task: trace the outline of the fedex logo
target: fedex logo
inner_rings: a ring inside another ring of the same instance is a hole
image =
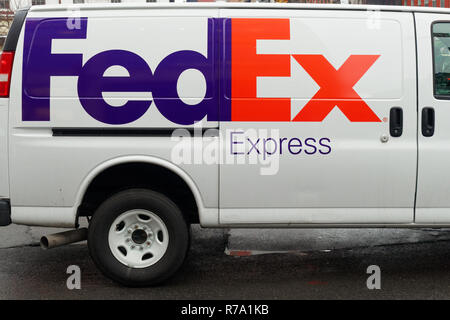
[[[79,28],[73,29],[68,28],[67,18],[30,18],[26,20],[23,63],[22,121],[50,121],[50,77],[67,76],[77,77],[77,91],[80,104],[91,117],[106,124],[118,125],[130,123],[142,117],[153,104],[166,119],[176,124],[190,125],[205,118],[209,121],[306,121],[319,122],[324,120],[335,106],[352,122],[380,122],[379,118],[353,88],[380,56],[378,55],[351,55],[338,69],[334,68],[324,56],[319,54],[256,54],[256,40],[290,40],[290,19],[238,19],[208,18],[207,55],[191,50],[176,51],[166,56],[153,71],[144,59],[132,51],[117,49],[99,52],[83,63],[83,55],[79,53],[52,53],[52,39],[87,39],[88,18],[80,18]],[[291,98],[258,98],[257,77],[290,77],[291,57],[307,72],[320,88],[298,114],[291,114]],[[177,83],[181,73],[189,69],[196,69],[202,73],[206,81],[206,97],[194,106],[185,104],[177,93]],[[152,100],[128,100],[122,107],[113,107],[103,99],[102,92],[152,92]],[[112,66],[121,66],[128,71],[129,76],[104,76],[105,71]]]

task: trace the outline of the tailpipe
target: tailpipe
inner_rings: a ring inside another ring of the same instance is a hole
[[[45,236],[41,237],[40,244],[43,249],[50,249],[61,246],[82,241],[87,240],[88,228],[79,228],[81,229],[72,230]]]

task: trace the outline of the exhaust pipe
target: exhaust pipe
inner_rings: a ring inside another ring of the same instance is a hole
[[[41,237],[40,244],[43,249],[50,249],[61,246],[82,241],[87,240],[88,228],[79,228],[81,229],[72,230],[45,236]]]

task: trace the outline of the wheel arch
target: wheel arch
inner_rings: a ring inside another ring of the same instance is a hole
[[[171,172],[182,180],[189,189],[193,196],[197,209],[197,214],[199,221],[202,225],[216,225],[218,222],[218,210],[214,209],[204,208],[202,196],[197,186],[191,177],[180,167],[164,159],[152,156],[136,155],[131,156],[123,156],[111,159],[99,164],[88,173],[83,179],[77,192],[75,205],[74,207],[76,211],[76,225],[80,214],[80,209],[90,187],[100,175],[115,167],[128,164],[138,164],[155,166]],[[205,213],[207,213],[207,218],[205,217]]]

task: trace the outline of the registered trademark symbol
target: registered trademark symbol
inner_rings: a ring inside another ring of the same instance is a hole
[[[382,120],[384,121],[382,122],[387,122],[388,120],[387,116],[386,118],[385,116]]]

